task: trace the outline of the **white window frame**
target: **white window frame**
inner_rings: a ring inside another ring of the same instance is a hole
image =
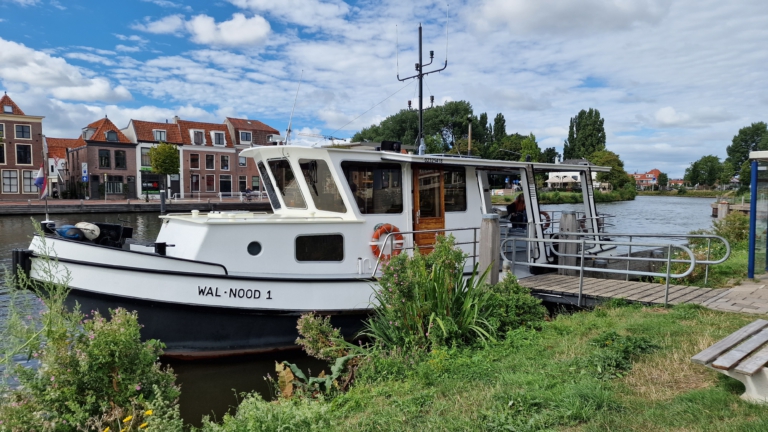
[[[167,142],[167,131],[162,129],[153,129],[153,137],[155,141],[161,142]],[[158,133],[160,133],[161,132],[163,136],[162,139],[158,137]]]
[[[205,179],[205,192],[216,192],[216,175],[214,174],[206,174],[203,176]],[[208,190],[208,186],[207,179],[209,176],[213,177],[213,183],[212,181],[213,186],[213,190]]]
[[[149,157],[149,152],[150,148],[148,147],[140,147],[139,154],[139,159],[140,167],[151,167],[151,160]],[[147,152],[147,157],[149,164],[144,166],[144,162],[143,158],[145,149]]]
[[[18,171],[20,170],[11,169],[9,170],[0,170],[0,193],[5,194],[19,194]],[[4,173],[6,172],[10,172],[12,171],[16,173],[16,192],[5,192],[5,178]]]
[[[105,131],[104,136],[105,134],[105,140],[108,142],[119,142],[119,136],[117,132],[118,131],[111,130],[107,130],[109,131]],[[109,134],[111,133],[114,133],[115,140],[110,140],[109,138]]]
[[[239,139],[240,144],[251,144],[253,141],[253,133],[249,131],[240,131],[240,141]],[[243,139],[243,134],[247,134],[246,133],[250,135],[251,137],[250,139],[246,140]]]
[[[228,155],[220,155],[220,170],[225,171],[230,171],[230,156]],[[227,161],[227,167],[225,170],[223,161],[225,157]]]
[[[203,146],[207,144],[206,141],[205,131],[201,129],[190,129],[190,137],[192,145],[201,145]],[[199,131],[202,135],[202,143],[200,144],[196,144],[194,139],[195,137],[195,133]]]
[[[36,172],[32,170],[22,170],[21,186],[22,192],[20,193],[27,194],[37,194],[38,190],[35,184]],[[24,181],[27,180],[23,175],[27,173],[30,173],[31,184],[29,190],[27,190],[27,186]]]
[[[4,124],[0,123],[0,138],[5,138],[5,133]]]
[[[246,186],[246,189],[248,189],[248,176],[246,175],[239,175],[238,178],[238,189],[240,189],[240,181],[243,181]],[[238,191],[240,192],[245,192],[245,189],[241,190]]]
[[[216,159],[215,154],[205,154],[205,170],[216,170]],[[213,161],[213,168],[208,168],[207,159],[208,161],[208,156],[211,156]]]
[[[4,142],[2,143],[0,143],[0,147],[2,147],[3,159],[2,158],[3,162],[1,164],[0,162],[0,166],[4,166],[8,164],[7,151],[8,143]]]
[[[190,170],[200,170],[201,161],[200,160],[200,154],[198,153],[190,153],[190,162],[189,167],[190,165]],[[191,160],[192,162],[192,157],[193,155],[197,155],[198,157],[198,164],[197,168],[193,167],[192,168]]]
[[[224,132],[218,131],[211,131],[211,141],[214,146],[221,147],[225,147],[226,145],[226,138]],[[216,135],[219,134],[222,136],[222,144],[216,144]]]
[[[18,162],[18,153],[19,152],[15,151],[14,157],[16,164],[16,165],[23,166],[33,166],[34,164],[34,153],[32,148],[32,144],[21,143],[17,143],[16,142],[15,147],[22,146],[26,146],[30,147],[30,163],[28,164],[23,164]],[[16,148],[13,149],[16,150]]]
[[[238,166],[243,167],[247,167],[247,159],[246,157],[238,156]]]
[[[221,183],[224,178],[229,177],[230,188],[230,192],[229,193],[231,194],[235,192],[233,182],[232,175],[230,174],[220,174],[219,177],[219,190],[221,190]]]
[[[4,105],[3,108],[3,113],[6,114],[12,114],[13,112],[13,106],[11,105]]]
[[[195,173],[190,175],[190,192],[193,193],[200,193],[201,191],[201,180],[202,175],[198,173]],[[198,185],[198,190],[194,190],[193,187],[194,182],[193,181],[196,175],[198,182],[197,187]]]
[[[14,124],[14,135],[16,140],[32,140],[32,135],[31,124]],[[16,135],[16,126],[26,126],[30,128],[30,137],[28,138],[21,138],[17,136]]]

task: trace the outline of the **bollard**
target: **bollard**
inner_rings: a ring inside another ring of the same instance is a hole
[[[565,257],[561,256],[558,257],[559,265],[576,266],[577,260],[576,254],[578,253],[578,243],[570,243],[562,242],[558,244],[558,250],[560,254],[574,255]],[[575,211],[563,211],[559,224],[560,233],[575,232],[579,231],[579,223],[577,220]],[[563,275],[576,276],[576,270],[558,269],[558,274]],[[577,236],[560,235],[559,239],[568,240],[577,240]]]
[[[166,194],[164,190],[160,190],[160,213],[162,214],[166,214]]]
[[[480,230],[479,258],[480,266],[479,271],[483,272],[490,267],[486,280],[488,284],[495,285],[499,280],[500,239],[499,224],[499,214],[483,214]]]
[[[718,203],[717,208],[717,220],[721,220],[725,218],[729,212],[729,204],[727,201],[723,201]]]

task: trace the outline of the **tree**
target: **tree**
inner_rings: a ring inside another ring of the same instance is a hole
[[[667,174],[662,172],[659,176],[657,180],[657,182],[660,187],[664,187],[668,186],[669,179]]]
[[[536,141],[536,137],[530,132],[529,136],[524,139],[521,144],[521,150],[520,161],[526,161],[527,156],[530,156],[530,162],[541,162],[541,150],[538,145]]]
[[[149,153],[151,167],[153,172],[161,175],[163,185],[162,190],[166,189],[166,176],[179,173],[180,160],[178,150],[176,145],[160,142],[159,144],[150,148]]]
[[[612,169],[607,173],[597,173],[597,180],[601,182],[607,182],[611,184],[614,190],[620,189],[631,183],[630,182],[631,178],[624,169],[624,164],[617,153],[606,150],[601,150],[589,155],[588,160],[592,163],[599,166],[608,166]]]
[[[499,113],[495,116],[492,130],[493,142],[498,144],[502,142],[503,138],[506,137],[506,122],[504,117],[502,113]]]
[[[746,188],[750,187],[751,183],[751,162],[747,159],[741,166],[739,173],[739,181],[742,188]]]
[[[749,152],[759,150],[768,150],[768,126],[763,122],[756,122],[739,130],[738,134],[733,137],[731,145],[726,148],[728,157],[725,161],[730,162],[733,171],[737,167],[741,167],[744,162],[748,160]]]
[[[545,149],[542,153],[541,161],[547,163],[555,163],[556,159],[561,155],[556,151],[555,147],[550,147]]]
[[[692,185],[705,185],[711,187],[715,185],[720,178],[723,169],[723,165],[718,157],[712,155],[704,156],[690,165],[686,170],[684,179]]]
[[[602,151],[606,149],[606,136],[604,128],[604,119],[602,119],[598,110],[590,108],[588,111],[582,110],[574,117],[570,121],[568,138],[564,143],[564,150],[563,155],[564,159],[572,159],[587,158],[596,152]]]
[[[735,170],[729,161],[726,160],[722,165],[721,173],[718,180],[720,185],[724,189],[729,185],[732,178],[735,172]]]

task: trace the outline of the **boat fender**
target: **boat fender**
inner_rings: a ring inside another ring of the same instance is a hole
[[[60,228],[57,228],[56,231],[58,234],[64,238],[73,240],[82,241],[86,239],[86,238],[82,230],[79,229],[72,225],[65,225]]]
[[[85,222],[80,222],[75,225],[76,228],[80,229],[88,240],[93,240],[97,238],[100,234],[100,228],[96,225],[91,223]]]
[[[396,226],[387,223],[376,225],[370,244],[372,252],[377,259],[381,257],[381,260],[388,261],[392,255],[397,255],[402,251],[403,237],[399,230]],[[379,239],[383,237],[384,239],[389,233],[394,233],[394,246],[391,254],[381,254],[382,252],[379,246]]]
[[[542,230],[545,230],[549,228],[551,224],[551,218],[549,214],[545,211],[540,211],[540,215],[547,221],[542,224]]]

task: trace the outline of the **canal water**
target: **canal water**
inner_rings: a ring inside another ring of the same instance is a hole
[[[264,398],[271,398],[271,390],[264,378],[268,374],[274,375],[275,362],[287,360],[317,375],[324,368],[328,373],[329,367],[322,362],[306,357],[299,351],[288,351],[266,355],[234,357],[201,361],[165,361],[176,371],[183,393],[180,399],[181,413],[187,423],[198,425],[203,414],[219,419],[229,410],[236,406],[241,392],[258,391]],[[654,233],[683,234],[696,229],[707,229],[711,227],[711,198],[662,197],[639,196],[633,201],[597,204],[600,214],[614,215],[614,226],[606,231],[620,233]],[[51,217],[58,223],[75,223],[79,221],[121,223],[134,227],[134,239],[150,241],[155,239],[160,229],[160,220],[157,213],[132,213],[128,214],[70,214]],[[33,229],[29,216],[0,216],[0,268],[10,266],[10,251],[15,248],[24,248],[28,246]],[[564,204],[560,205],[543,205],[542,210],[560,211],[565,210],[583,210],[583,205]],[[2,319],[4,306],[2,293],[0,296],[0,319]],[[0,293],[3,283],[0,272]]]

